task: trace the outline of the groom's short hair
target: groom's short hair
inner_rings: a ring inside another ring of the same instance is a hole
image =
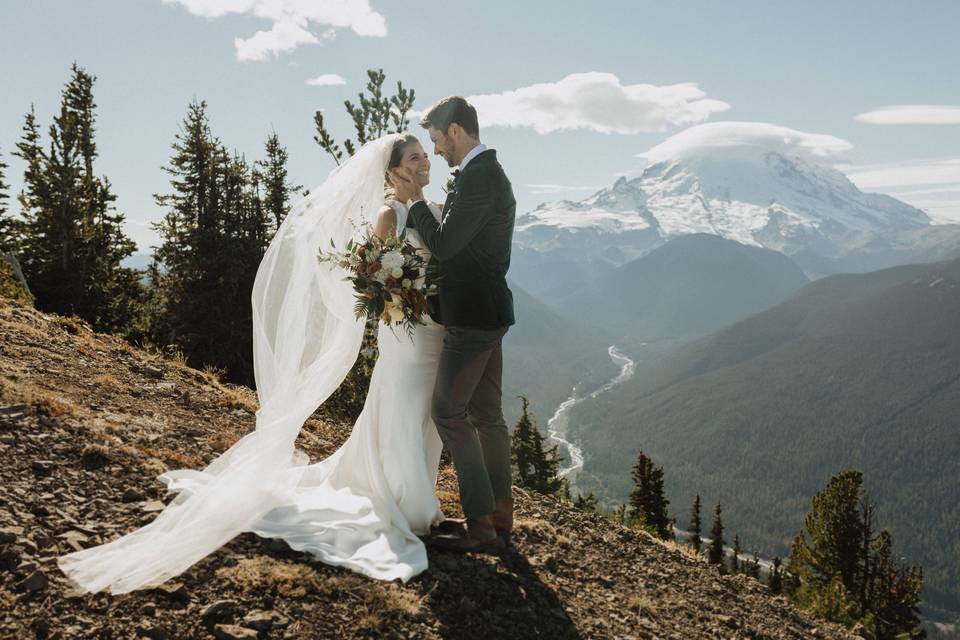
[[[479,137],[479,127],[476,109],[460,96],[451,96],[442,99],[432,106],[421,119],[420,124],[425,130],[432,127],[446,134],[450,124],[455,123],[459,124],[467,134],[473,137]]]

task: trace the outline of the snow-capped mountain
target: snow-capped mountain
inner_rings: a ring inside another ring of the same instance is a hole
[[[887,244],[899,234],[916,235],[915,231],[930,228],[930,218],[922,211],[886,195],[863,193],[840,171],[806,158],[753,147],[736,148],[710,148],[681,159],[660,161],[646,168],[641,176],[629,181],[621,177],[614,185],[581,201],[546,203],[517,219],[516,235],[519,246],[539,251],[600,249],[612,264],[620,264],[646,252],[671,237],[695,233],[714,234],[746,244],[773,249],[808,262],[811,255],[833,261],[877,243]]]

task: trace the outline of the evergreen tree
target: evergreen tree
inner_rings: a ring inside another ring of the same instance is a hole
[[[721,504],[718,500],[714,510],[714,518],[711,530],[711,542],[709,548],[709,561],[714,564],[720,565],[721,569],[723,567],[724,553],[724,548],[723,527],[721,514],[722,512]]]
[[[567,482],[558,475],[561,460],[558,444],[544,450],[544,439],[534,419],[529,412],[529,400],[524,396],[518,396],[522,403],[522,414],[513,431],[511,442],[511,453],[515,482],[518,486],[534,490],[544,494],[555,494],[568,491]]]
[[[167,210],[162,221],[153,226],[161,234],[161,243],[154,252],[154,263],[148,271],[155,288],[151,304],[152,313],[151,334],[155,343],[174,346],[183,352],[191,366],[223,368],[227,380],[253,386],[251,291],[262,256],[289,209],[290,197],[299,187],[289,184],[286,165],[288,156],[275,133],[268,137],[265,147],[266,159],[251,166],[241,154],[229,151],[211,131],[206,102],[193,100],[172,146],[173,153],[165,170],[170,176],[170,193],[155,195],[156,203]]]
[[[7,191],[9,185],[5,182],[6,176],[5,171],[8,167],[0,155],[0,296],[18,300],[25,304],[32,304],[32,298],[24,278],[17,258],[19,237],[22,233],[19,228],[19,221],[8,215],[7,202],[9,198]]]
[[[355,131],[355,141],[348,138],[343,141],[343,147],[350,156],[354,154],[357,147],[388,133],[400,133],[407,130],[409,123],[407,116],[415,101],[415,91],[405,89],[401,82],[397,82],[397,93],[387,98],[383,93],[385,75],[382,69],[376,70],[367,70],[368,80],[366,87],[367,94],[361,92],[358,96],[358,104],[354,105],[351,101],[346,100],[344,106],[353,123]],[[343,158],[343,151],[326,128],[322,111],[316,111],[314,118],[316,133],[314,139],[320,147],[330,155],[338,166]]]
[[[739,560],[739,555],[741,551],[739,535],[735,535],[733,546],[733,553],[730,562],[730,572],[734,574],[738,573],[740,569]]]
[[[782,561],[779,555],[773,557],[772,564],[773,564],[769,581],[770,591],[775,594],[780,594],[783,590],[781,565]]]
[[[137,271],[119,266],[121,261],[135,251],[136,245],[122,231],[123,215],[115,212],[113,204],[116,199],[108,179],[95,176],[94,164],[98,154],[95,141],[95,106],[92,90],[95,78],[74,63],[70,81],[64,86],[59,112],[49,129],[50,144],[48,153],[43,151],[39,129],[33,109],[26,116],[17,154],[25,161],[24,190],[19,197],[23,218],[15,244],[22,254],[24,270],[39,308],[63,314],[75,314],[90,322],[96,330],[120,332],[129,335],[139,331],[143,291]]]
[[[626,524],[627,520],[627,504],[621,504],[613,511],[612,516],[614,521],[621,525]]]
[[[287,165],[288,159],[288,151],[281,145],[277,133],[272,133],[268,138],[265,145],[266,159],[257,163],[256,177],[262,179],[263,191],[263,206],[271,218],[269,226],[265,225],[268,230],[267,244],[284,219],[290,207],[291,197],[301,190],[302,186],[293,184],[289,181]]]
[[[760,559],[757,551],[753,551],[751,560],[743,564],[742,571],[744,574],[759,580],[760,574]]]
[[[663,539],[673,539],[667,509],[669,502],[665,497],[664,491],[663,468],[654,465],[652,460],[641,451],[638,456],[632,471],[632,478],[635,486],[630,495],[630,518],[636,524]]]
[[[574,501],[574,506],[580,510],[590,512],[596,512],[598,508],[598,500],[592,491],[586,494],[580,492]]]
[[[874,508],[862,486],[862,472],[855,470],[846,470],[835,476],[813,499],[810,513],[806,517],[803,530],[795,537],[788,563],[786,589],[797,604],[823,617],[849,625],[859,621],[879,638],[922,637],[917,607],[923,585],[922,568],[902,567],[893,561],[889,533],[885,530],[875,535]]]
[[[701,501],[698,493],[695,497],[691,511],[690,521],[690,525],[688,530],[691,535],[691,543],[695,551],[699,554],[701,547],[702,526],[701,519]]]
[[[6,176],[5,170],[9,168],[0,155],[0,252],[11,252],[12,248],[11,244],[12,240],[12,234],[10,228],[10,221],[7,217],[8,206],[7,202],[9,198],[7,191],[10,186],[5,182]]]

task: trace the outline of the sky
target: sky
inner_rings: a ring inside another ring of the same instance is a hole
[[[738,121],[737,130],[763,135],[788,129],[804,142],[830,141],[830,160],[865,191],[888,193],[927,211],[935,222],[960,221],[960,3],[953,0],[868,0],[789,2],[785,0],[657,1],[636,0],[580,3],[549,1],[365,0],[0,0],[0,159],[6,162],[12,197],[21,189],[23,165],[11,154],[32,103],[45,130],[51,122],[74,61],[96,77],[98,173],[111,179],[129,234],[145,254],[158,240],[149,223],[163,217],[152,196],[169,191],[169,177],[162,169],[191,100],[206,100],[214,134],[251,161],[262,157],[265,138],[275,131],[289,152],[291,178],[309,189],[321,183],[334,164],[313,140],[313,113],[321,109],[338,140],[353,134],[342,103],[364,89],[367,68],[383,68],[391,89],[397,80],[416,90],[418,110],[452,93],[467,96],[478,108],[483,142],[494,148],[514,186],[521,214],[546,201],[583,198],[623,176],[639,176],[651,150],[664,148],[692,126]],[[428,194],[439,200],[448,168],[435,157]],[[411,126],[428,143],[424,130]]]

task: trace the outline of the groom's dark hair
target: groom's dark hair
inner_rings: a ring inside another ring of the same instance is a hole
[[[450,124],[455,123],[459,124],[467,134],[473,137],[479,137],[479,127],[476,109],[460,96],[451,96],[440,100],[429,109],[420,121],[420,125],[425,129],[432,127],[446,134]]]

